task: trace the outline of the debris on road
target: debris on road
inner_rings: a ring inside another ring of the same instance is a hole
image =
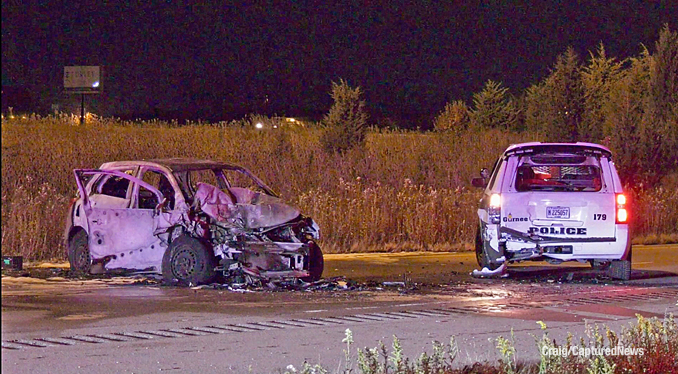
[[[486,266],[481,270],[474,269],[471,275],[475,278],[503,278],[508,277],[508,273],[506,271],[506,262],[503,262],[498,268],[494,270],[489,270]]]

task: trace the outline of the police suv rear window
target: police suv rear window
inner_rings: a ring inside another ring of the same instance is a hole
[[[553,154],[541,154],[529,156],[522,156],[519,161],[519,165],[516,170],[515,180],[515,187],[518,192],[541,191],[554,191],[558,192],[569,191],[595,192],[600,190],[602,186],[599,160],[593,156]]]

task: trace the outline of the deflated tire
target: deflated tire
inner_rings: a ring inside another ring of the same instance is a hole
[[[209,246],[197,239],[184,235],[182,235],[171,242],[163,257],[162,266],[163,280],[168,284],[190,285],[209,284],[215,280],[216,276],[215,268],[217,264],[216,258]]]

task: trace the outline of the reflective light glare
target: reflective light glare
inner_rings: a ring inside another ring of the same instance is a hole
[[[623,223],[625,223],[626,222],[628,218],[628,214],[626,209],[622,208],[617,211],[617,218],[618,222]]]
[[[263,128],[263,124],[259,122],[260,123],[256,123],[255,127],[258,129],[262,129]]]
[[[618,205],[625,205],[626,203],[626,199],[625,195],[621,194],[618,194],[616,200]]]
[[[100,83],[101,82],[97,81],[93,83],[92,86],[94,88],[98,87]]]
[[[500,207],[501,203],[501,198],[499,194],[492,194],[490,200],[490,207]]]

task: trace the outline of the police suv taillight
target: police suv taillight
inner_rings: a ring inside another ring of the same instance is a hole
[[[491,194],[488,210],[489,220],[491,224],[499,224],[501,215],[501,194]]]
[[[616,223],[628,223],[628,212],[626,208],[626,202],[627,200],[625,194],[616,194],[615,198],[616,206]]]

